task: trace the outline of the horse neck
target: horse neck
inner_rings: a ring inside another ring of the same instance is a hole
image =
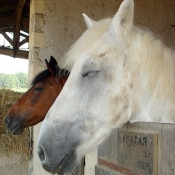
[[[130,47],[130,52],[132,56],[130,57],[134,58],[134,63],[132,67],[132,81],[131,81],[133,85],[132,92],[133,97],[131,101],[132,105],[132,111],[134,111],[130,121],[132,122],[141,121],[150,122],[171,123],[175,123],[175,100],[174,96],[175,92],[175,51],[165,46],[160,39],[156,39],[152,34],[146,31],[145,32],[136,28],[132,35],[130,43],[134,43]]]
[[[59,77],[58,82],[59,87],[61,84],[61,88],[63,88],[63,87],[66,82],[68,78],[68,76],[64,76],[60,78]]]
[[[65,76],[61,78],[61,79],[63,83],[63,87],[66,82],[68,78],[68,76]]]

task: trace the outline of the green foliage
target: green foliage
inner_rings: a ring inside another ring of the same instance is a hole
[[[14,89],[25,88],[27,89],[27,74],[22,73],[12,74],[6,74],[0,73],[0,88]]]

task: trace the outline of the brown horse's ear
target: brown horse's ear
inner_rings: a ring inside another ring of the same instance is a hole
[[[53,69],[56,68],[58,69],[59,67],[56,60],[53,56],[50,56],[50,59],[49,66],[53,68]]]
[[[47,69],[49,69],[49,63],[46,58],[45,61]]]
[[[50,72],[52,75],[52,71],[49,65],[49,61],[48,63],[47,59],[45,59],[46,66],[47,68]]]
[[[55,58],[52,56],[51,55],[49,63],[45,58],[45,61],[47,68],[54,77],[59,69],[60,69]]]

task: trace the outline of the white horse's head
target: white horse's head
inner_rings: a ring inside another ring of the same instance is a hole
[[[146,83],[136,84],[141,79],[146,82],[149,77],[140,76],[143,72],[147,70],[149,66],[142,64],[143,71],[138,74],[141,57],[149,55],[146,51],[142,54],[141,48],[147,49],[150,44],[142,44],[143,41],[147,40],[147,33],[143,37],[144,32],[133,26],[134,5],[133,0],[124,0],[115,16],[111,19],[106,19],[96,22],[84,15],[88,28],[75,44],[73,45],[66,58],[72,68],[71,73],[61,93],[50,109],[45,119],[40,132],[38,147],[38,153],[44,168],[49,172],[62,174],[68,172],[78,165],[81,159],[87,152],[101,143],[110,133],[113,128],[118,128],[124,124],[137,114],[139,105],[143,105],[139,101],[141,97],[137,94],[142,92],[147,87]],[[143,99],[148,100],[149,96]]]

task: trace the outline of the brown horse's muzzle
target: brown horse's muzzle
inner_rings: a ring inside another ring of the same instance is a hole
[[[10,116],[8,114],[5,118],[4,122],[5,122],[7,128],[9,126],[10,122]]]
[[[9,115],[7,115],[4,120],[4,121],[6,125],[7,130],[11,132],[15,135],[20,134],[22,132],[21,121],[15,120],[13,121],[12,117]]]

